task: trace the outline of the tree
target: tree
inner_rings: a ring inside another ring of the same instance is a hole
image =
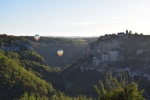
[[[129,32],[130,36],[132,33],[131,29]]]
[[[98,99],[101,100],[144,100],[146,99],[142,97],[143,92],[144,92],[143,90],[139,91],[138,88],[138,84],[134,82],[133,82],[129,84],[128,84],[126,80],[124,79],[119,82],[115,77],[112,77],[111,75],[108,77],[106,77],[106,83],[105,87],[103,82],[100,82],[100,87],[99,87],[96,85],[94,85],[95,90],[98,95]]]
[[[127,29],[126,32],[127,35],[129,33]]]

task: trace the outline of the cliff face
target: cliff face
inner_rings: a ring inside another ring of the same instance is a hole
[[[121,32],[122,36],[121,37],[119,32],[118,35],[114,35],[110,36],[109,35],[105,36],[101,36],[96,42],[90,43],[87,47],[87,49],[86,54],[94,56],[93,57],[93,62],[97,64],[96,65],[101,62],[115,62],[121,60],[122,58],[121,49],[122,51],[121,45],[124,41],[124,40],[128,38],[127,35],[128,34],[122,33]]]
[[[90,68],[101,68],[104,66],[111,67],[127,67],[127,66],[131,68],[142,68],[146,66],[150,66],[150,37],[149,35],[135,34],[127,34],[122,32],[122,33],[107,35],[99,37],[98,40],[89,44],[88,45],[86,51],[86,56],[83,60],[83,62],[80,62],[81,67]],[[82,64],[86,63],[88,64],[84,65]]]
[[[70,73],[66,76],[74,75],[76,76],[75,77],[69,79],[76,79],[77,75],[76,77],[77,73],[82,73],[79,77],[85,74],[85,73],[89,73],[86,75],[90,75],[92,71],[92,73],[93,77],[90,79],[94,79],[95,78],[94,74],[98,72],[104,74],[105,72],[110,73],[111,73],[117,77],[120,77],[120,73],[124,72],[128,72],[128,77],[133,79],[136,78],[136,80],[138,76],[144,78],[150,81],[150,36],[146,35],[134,34],[130,34],[120,33],[122,34],[112,35],[108,35],[99,37],[97,41],[88,44],[86,50],[86,55],[79,59],[68,68],[65,71],[65,73]]]

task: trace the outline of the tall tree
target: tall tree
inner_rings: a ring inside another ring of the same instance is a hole
[[[143,90],[139,91],[138,88],[138,84],[134,82],[133,82],[129,84],[128,84],[126,80],[123,80],[119,82],[118,81],[117,79],[111,76],[110,76],[106,78],[106,84],[105,86],[103,82],[100,82],[100,87],[99,87],[96,85],[94,86],[95,90],[98,95],[98,99],[101,100],[144,100],[146,99],[142,97],[143,92],[144,92]]]

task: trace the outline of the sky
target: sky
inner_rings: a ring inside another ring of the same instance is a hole
[[[132,30],[133,34],[134,32],[141,33],[146,34],[144,35],[150,34],[150,0],[0,0],[0,34],[4,34],[20,36],[28,36],[26,35],[35,36],[33,35],[38,34],[41,36],[100,36],[102,35],[116,33],[121,32],[125,32],[126,29],[131,30]]]

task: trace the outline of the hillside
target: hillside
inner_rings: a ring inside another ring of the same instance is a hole
[[[39,41],[35,41],[33,36],[22,36],[18,37],[12,36],[8,36],[5,34],[0,36],[0,45],[1,45],[0,49],[2,49],[5,51],[13,51],[18,52],[26,50],[34,50],[38,53],[43,57],[44,57],[45,61],[44,63],[50,65],[48,66],[56,67],[60,66],[61,67],[69,66],[72,63],[78,58],[80,58],[85,52],[86,46],[89,42],[97,40],[98,39],[94,37],[92,38],[62,38],[44,37],[40,37]],[[57,55],[57,51],[60,50],[61,48],[64,52],[63,56],[61,58]]]
[[[41,37],[39,41],[36,44],[35,41],[33,38],[34,37],[29,37],[31,38],[26,38],[31,41],[32,41],[33,45],[33,47],[37,52],[38,53],[44,57],[47,62],[48,65],[50,66],[59,67],[57,66],[63,67],[68,66],[72,63],[78,58],[80,58],[85,52],[86,46],[89,42],[94,41],[98,38],[53,38]],[[64,53],[61,58],[57,55],[57,51],[60,50],[61,48],[64,52]]]
[[[39,63],[45,59],[43,58],[34,51],[23,51],[18,53],[10,51],[11,52],[5,52],[1,50],[0,51],[0,79],[1,77],[0,86],[0,100],[72,100],[73,98],[77,100],[86,100],[86,97],[84,96],[67,96],[59,90],[58,89],[57,87],[54,88],[53,86],[57,86],[53,83],[56,82],[58,74],[61,71],[59,70],[54,68],[54,69],[49,66]],[[51,82],[52,80],[53,84]]]
[[[116,68],[119,66],[122,68],[128,68],[130,67],[131,71],[134,67],[135,66],[139,68],[139,69],[147,66],[147,67],[149,66],[150,56],[149,52],[150,50],[150,46],[149,48],[150,42],[150,36],[148,36],[140,34],[134,33],[136,34],[132,34],[121,32],[122,33],[115,34],[111,34],[99,37],[97,41],[92,42],[87,45],[87,50],[86,48],[85,56],[79,59],[81,60],[78,61],[82,62],[83,68],[84,66],[84,65],[89,68],[97,68],[95,69],[102,68],[104,64],[106,68],[111,66],[109,65],[113,65],[110,67],[114,67]],[[84,63],[86,64],[83,64]]]
[[[68,78],[68,80],[71,80],[70,83],[76,83],[76,85],[81,86],[89,91],[94,94],[93,90],[89,87],[93,84],[97,84],[98,80],[98,79],[103,80],[103,79],[104,78],[99,76],[103,76],[104,73],[108,72],[114,75],[119,78],[122,72],[126,72],[128,77],[128,80],[131,81],[131,80],[138,81],[140,85],[139,88],[143,88],[145,89],[145,93],[146,95],[150,95],[150,84],[149,86],[150,78],[150,54],[149,56],[150,48],[149,49],[150,41],[150,36],[136,33],[128,32],[128,30],[125,32],[120,32],[116,34],[111,34],[103,36],[100,36],[97,41],[92,42],[88,44],[85,55],[74,62],[70,67],[63,71],[64,77]],[[89,80],[86,83],[89,85],[84,85],[85,80]],[[77,91],[81,91],[84,89],[79,89]]]
[[[148,71],[149,71],[148,67],[142,67],[147,65],[149,61],[144,61],[145,58],[150,57],[147,53],[149,40],[149,36],[145,36],[140,34],[131,34],[119,33],[116,35],[112,34],[99,37],[98,39],[96,38],[55,38],[41,37],[39,41],[35,41],[33,37],[16,37],[12,36],[2,35],[0,39],[1,48],[1,65],[0,74],[1,78],[4,77],[0,84],[2,90],[0,93],[2,99],[9,100],[12,98],[14,99],[35,98],[55,100],[72,100],[73,98],[77,100],[84,100],[88,99],[92,100],[92,98],[96,99],[97,95],[94,86],[95,84],[99,84],[99,80],[104,81],[107,73],[110,73],[120,81],[120,74],[125,71],[128,76],[129,83],[133,81],[138,81],[141,77],[141,81],[138,87],[140,90],[144,88],[145,90],[144,96],[148,98],[149,92],[150,94],[149,88]],[[57,56],[57,50],[63,49],[64,53],[62,57]],[[10,97],[5,95],[10,94]],[[137,70],[133,70],[134,67]],[[147,46],[142,46],[144,44]],[[141,49],[138,51],[139,47]],[[137,41],[139,42],[132,42]],[[18,90],[19,92],[15,91]],[[15,93],[16,95],[12,94]],[[138,72],[141,71],[141,73]]]
[[[32,98],[47,99],[51,97],[53,97],[53,95],[58,95],[55,93],[57,93],[55,89],[53,87],[51,83],[49,83],[35,75],[33,71],[27,70],[28,68],[27,69],[23,67],[22,66],[23,62],[22,64],[20,60],[19,59],[19,55],[16,53],[12,53],[12,52],[9,54],[2,51],[0,51],[0,63],[1,61],[0,68],[0,76],[1,80],[0,85],[0,99],[3,100],[11,100],[17,98],[21,98],[21,99],[25,98],[24,95],[27,98],[31,97]]]
[[[1,35],[0,40],[1,47],[0,54],[0,76],[2,80],[1,79],[0,86],[0,99],[3,100],[14,100],[12,99],[19,100],[27,100],[31,99],[33,100],[37,99],[44,100],[71,100],[74,98],[78,100],[79,99],[85,100],[87,98],[84,96],[77,96],[77,95],[73,97],[69,96],[67,96],[63,93],[59,91],[59,87],[61,87],[61,85],[60,84],[57,88],[57,79],[59,80],[59,73],[61,72],[61,68],[53,68],[49,66],[48,65],[46,60],[40,55],[35,51],[36,46],[40,44],[42,44],[36,42],[29,39],[29,37],[17,37],[13,36]],[[53,41],[54,42],[58,41],[60,39]],[[54,43],[56,46],[57,44]],[[64,41],[66,40],[61,40]]]

